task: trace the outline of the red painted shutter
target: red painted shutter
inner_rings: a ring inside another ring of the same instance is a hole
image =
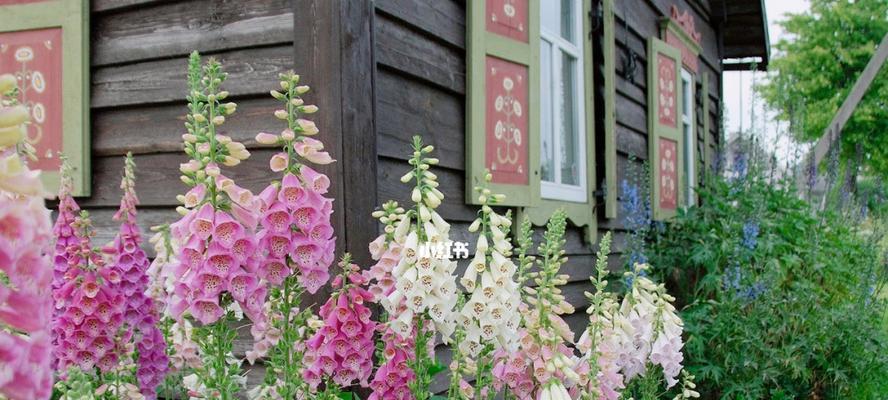
[[[649,158],[651,174],[652,209],[654,220],[663,220],[674,216],[681,203],[682,174],[683,168],[681,121],[681,54],[679,50],[656,38],[649,38],[648,47],[648,119],[649,141]]]
[[[539,110],[535,100],[539,98],[539,0],[477,0],[468,3],[467,68],[466,177],[466,201],[474,204],[478,199],[472,188],[482,181],[486,170],[493,175],[492,191],[507,194],[506,206],[535,206],[540,200],[539,177]]]

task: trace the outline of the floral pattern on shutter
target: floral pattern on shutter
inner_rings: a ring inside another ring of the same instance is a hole
[[[529,129],[527,115],[524,111],[527,104],[528,67],[493,57],[488,57],[486,61],[487,68],[486,97],[486,165],[492,174],[494,183],[528,185],[528,142],[526,136]]]
[[[528,33],[528,12],[529,0],[487,0],[486,5],[487,15],[486,30],[515,40],[527,43],[529,38]]]
[[[683,146],[682,134],[679,125],[679,106],[682,102],[681,93],[679,87],[681,80],[680,76],[681,54],[680,50],[656,38],[649,38],[648,47],[648,93],[649,113],[648,117],[649,143],[649,160],[651,168],[652,213],[655,220],[662,220],[670,218],[676,214],[678,207],[682,202],[681,188],[683,183],[682,168],[683,162],[681,150]]]
[[[530,106],[529,102],[539,97],[539,53],[540,49],[539,22],[539,0],[481,0],[468,2],[467,68],[466,179],[466,203],[477,204],[472,188],[482,181],[487,170],[493,175],[491,191],[507,195],[505,206],[537,206],[540,201],[539,150],[539,110]]]

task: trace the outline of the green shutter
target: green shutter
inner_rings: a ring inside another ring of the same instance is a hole
[[[671,218],[683,203],[683,144],[680,109],[682,100],[680,71],[682,64],[679,50],[658,39],[651,37],[648,41],[648,88],[648,106],[649,160],[650,164],[653,220],[662,220]]]
[[[595,163],[595,145],[594,80],[594,70],[595,66],[592,42],[589,33],[592,29],[590,20],[587,16],[591,15],[591,0],[584,0],[582,13],[583,27],[582,32],[584,61],[583,70],[585,105],[585,128],[587,192],[586,201],[582,203],[547,199],[540,199],[537,207],[526,207],[519,210],[519,220],[527,216],[534,225],[545,225],[549,218],[555,210],[560,209],[564,210],[572,224],[583,229],[586,242],[590,244],[595,243],[597,236],[597,215],[595,209],[595,190],[597,181]],[[533,147],[537,157],[541,156],[538,136]]]
[[[10,73],[26,73],[30,76],[36,76],[32,70],[37,62],[46,62],[47,71],[39,71],[44,78],[39,84],[32,78],[29,83],[34,89],[21,95],[61,96],[61,109],[52,110],[54,104],[32,101],[34,97],[25,98],[32,115],[32,122],[28,129],[40,129],[39,134],[28,132],[32,138],[38,138],[38,161],[31,166],[43,170],[42,177],[45,185],[50,192],[57,191],[60,178],[57,162],[59,149],[65,154],[73,168],[74,195],[87,197],[90,193],[89,91],[89,3],[85,0],[52,0],[5,5],[0,2],[0,45],[17,41],[15,46],[0,46],[8,52],[17,52],[16,46],[35,46],[25,36],[32,35],[39,37],[50,32],[59,34],[61,46],[54,40],[41,39],[32,55],[33,61],[17,58],[16,71],[0,71]],[[49,121],[61,117],[58,121],[42,123],[39,119]],[[46,151],[51,149],[52,157],[45,157]],[[8,53],[0,55],[9,57]],[[56,77],[58,71],[62,76]]]
[[[615,31],[614,0],[603,0],[603,26],[604,30],[603,43],[603,56],[604,68],[603,72],[604,84],[604,124],[605,196],[605,218],[616,218],[618,205],[616,131],[616,120],[615,103],[616,95],[615,84],[616,80],[615,63],[616,56],[615,43]]]
[[[703,160],[704,170],[700,172],[702,177],[706,173],[707,173],[713,161],[712,157],[710,137],[710,123],[709,82],[709,73],[704,71],[702,74],[702,94],[703,132],[703,141],[704,145],[703,154]]]
[[[486,170],[490,170],[494,176],[491,191],[506,194],[505,206],[536,206],[540,204],[539,145],[540,111],[537,106],[540,88],[539,80],[540,48],[539,19],[539,0],[527,0],[512,2],[479,0],[468,2],[467,47],[467,63],[466,184],[466,202],[477,205],[477,198],[472,188],[482,181]],[[497,8],[487,9],[488,5]]]

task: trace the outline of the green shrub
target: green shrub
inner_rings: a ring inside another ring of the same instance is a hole
[[[703,398],[750,399],[885,399],[888,394],[888,340],[884,295],[880,295],[886,271],[876,223],[860,224],[861,212],[816,212],[785,185],[767,180],[757,173],[729,178],[710,177],[698,193],[703,205],[682,212],[662,229],[652,229],[647,254],[658,278],[667,282],[681,305],[687,340],[687,366],[697,377]]]

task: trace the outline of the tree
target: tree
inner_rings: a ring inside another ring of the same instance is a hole
[[[882,38],[888,30],[888,0],[812,0],[809,12],[788,15],[781,25],[791,36],[787,39],[781,39],[775,46],[777,51],[769,69],[774,73],[758,88],[769,105],[777,111],[779,119],[790,122],[790,131],[797,140],[810,143],[820,138],[875,51]],[[843,130],[841,138],[841,157],[845,160],[860,161],[862,167],[872,174],[888,176],[888,67],[883,67]]]

